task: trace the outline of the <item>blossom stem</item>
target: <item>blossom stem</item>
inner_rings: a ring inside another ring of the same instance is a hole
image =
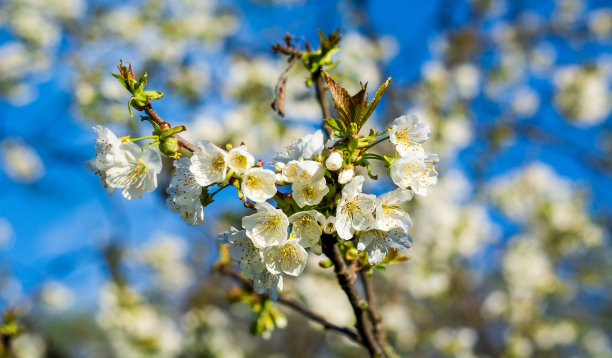
[[[154,139],[159,137],[155,135],[150,135],[152,136],[148,136],[136,138],[130,138],[130,141],[133,142],[141,140],[150,139]]]
[[[376,141],[369,145],[368,146],[366,149],[369,149],[380,143],[385,141],[389,139],[391,137],[387,136],[385,137],[384,137]]]
[[[225,188],[231,185],[228,184],[226,184],[220,187],[220,188],[216,190],[213,193],[209,194],[213,197],[219,192]]]
[[[380,155],[375,154],[371,153],[367,153],[363,155],[363,158],[370,159],[377,159],[383,161],[385,161],[384,157],[383,157]]]

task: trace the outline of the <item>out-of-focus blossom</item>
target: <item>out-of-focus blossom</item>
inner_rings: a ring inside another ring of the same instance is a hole
[[[554,75],[554,82],[556,87],[555,102],[556,106],[564,115],[573,120],[579,125],[588,126],[599,124],[608,117],[612,110],[610,84],[606,74],[597,68],[585,67],[580,67],[576,65],[568,65],[557,70]]]
[[[1,141],[2,166],[5,173],[11,180],[22,183],[32,183],[38,180],[44,175],[45,169],[44,164],[34,149],[20,139],[16,138],[8,138]]]
[[[43,286],[40,295],[41,302],[44,304],[45,308],[53,312],[58,312],[63,311],[72,306],[75,299],[74,293],[67,287],[61,283],[56,281],[48,281]]]

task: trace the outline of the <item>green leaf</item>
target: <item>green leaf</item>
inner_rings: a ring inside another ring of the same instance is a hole
[[[364,124],[371,115],[378,104],[384,93],[390,84],[391,80],[390,76],[378,89],[375,94],[374,98],[367,106],[365,110],[365,112],[361,120],[362,121],[360,125],[361,126]]]

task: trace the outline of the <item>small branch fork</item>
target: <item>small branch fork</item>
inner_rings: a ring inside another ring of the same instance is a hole
[[[277,302],[292,309],[297,312],[302,314],[307,318],[322,325],[324,329],[334,331],[344,335],[353,341],[361,344],[361,340],[358,334],[354,330],[347,327],[342,327],[334,324],[328,321],[322,316],[312,311],[298,301],[279,295],[277,299]],[[216,271],[237,281],[246,289],[253,292],[253,285],[251,281],[242,276],[237,272],[232,269],[226,264],[221,264],[216,267]],[[258,295],[263,299],[268,299],[268,294]]]

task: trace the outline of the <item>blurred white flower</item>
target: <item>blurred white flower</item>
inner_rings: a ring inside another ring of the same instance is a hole
[[[44,164],[35,150],[20,139],[16,138],[7,138],[1,141],[2,166],[6,174],[11,180],[22,183],[32,183],[38,180],[44,175],[45,169]]]
[[[73,292],[67,287],[61,283],[56,281],[45,282],[41,290],[40,297],[41,301],[46,309],[52,312],[58,312],[66,310],[74,303],[75,297]]]

